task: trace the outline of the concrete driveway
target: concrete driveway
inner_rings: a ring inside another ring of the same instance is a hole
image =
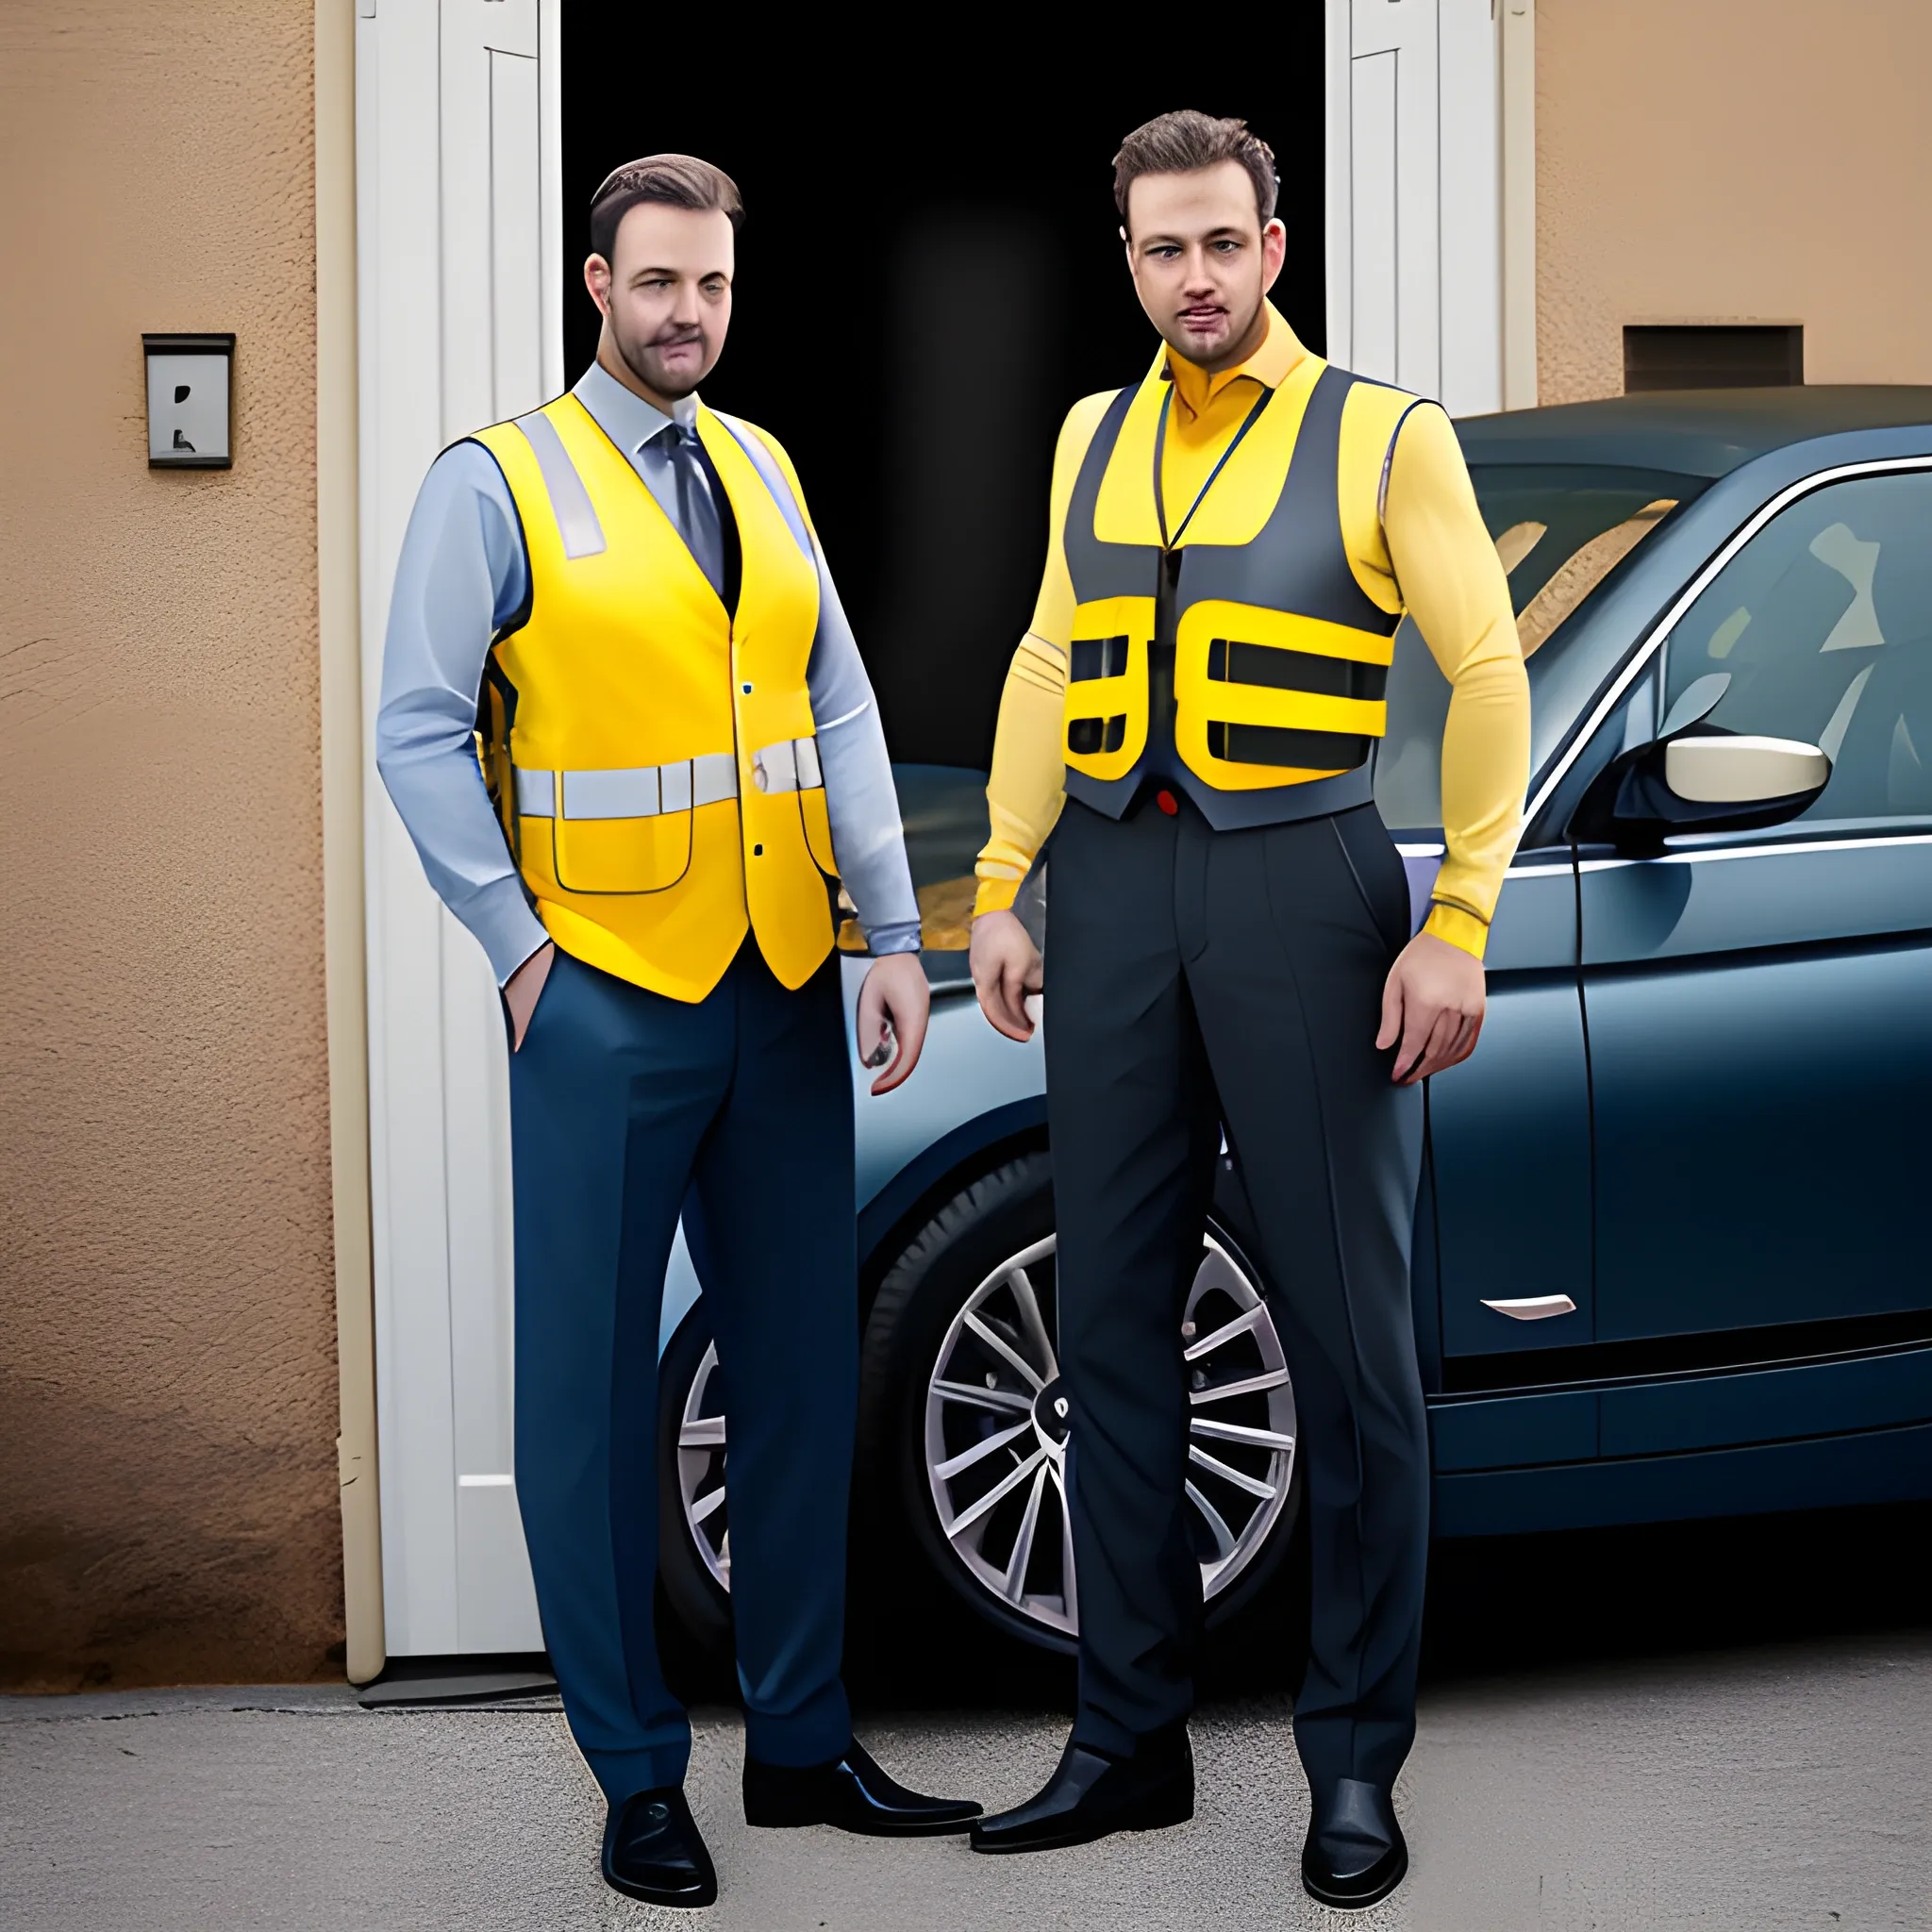
[[[721,1869],[722,1901],[708,1918],[649,1911],[606,1892],[594,1874],[602,1809],[553,1702],[483,1710],[363,1711],[343,1690],[198,1690],[0,1701],[0,1925],[47,1932],[216,1932],[216,1928],[543,1928],[709,1924],[721,1932],[984,1932],[1342,1926],[1301,1894],[1294,1869],[1306,1811],[1281,1693],[1231,1695],[1223,1683],[1194,1724],[1201,1803],[1191,1825],[1062,1854],[985,1860],[956,1840],[891,1845],[823,1831],[749,1832],[736,1807],[741,1728],[729,1710],[700,1707],[691,1795]],[[1846,1531],[1807,1543],[1765,1529],[1741,1561],[1717,1530],[1463,1554],[1449,1601],[1441,1605],[1417,1745],[1397,1795],[1415,1855],[1411,1879],[1394,1900],[1353,1924],[1429,1932],[1620,1932],[1666,1927],[1719,1932],[1932,1927],[1932,1631],[1918,1615],[1874,1630],[1859,1591],[1917,1612],[1916,1562],[1890,1538],[1891,1584],[1857,1571]],[[1032,1693],[1029,1707],[877,1711],[861,1727],[879,1757],[912,1782],[1007,1804],[1028,1793],[1055,1762],[1065,1723]],[[1652,1628],[1708,1639],[1713,1621],[1734,1629],[1732,1644],[1641,1656]],[[1796,1633],[1783,1627],[1793,1603],[1821,1607]]]

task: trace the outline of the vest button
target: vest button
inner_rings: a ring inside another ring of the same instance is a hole
[[[1156,795],[1156,803],[1161,811],[1170,816],[1177,815],[1178,804],[1174,792],[1162,788]]]
[[[744,682],[741,687],[742,694],[751,694],[753,691],[753,685],[749,682]]]
[[[755,856],[762,856],[764,848],[761,843],[754,844],[753,852]]]

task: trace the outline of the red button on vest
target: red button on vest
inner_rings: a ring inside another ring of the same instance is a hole
[[[1178,810],[1178,802],[1170,791],[1163,789],[1157,792],[1156,802],[1161,811],[1170,816],[1176,815]]]

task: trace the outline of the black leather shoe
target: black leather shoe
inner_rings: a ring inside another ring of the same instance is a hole
[[[1132,1757],[1117,1758],[1069,1740],[1056,1772],[1041,1791],[1025,1804],[974,1824],[971,1848],[988,1854],[1028,1852],[1087,1843],[1121,1830],[1146,1830],[1182,1824],[1193,1816],[1193,1769],[1191,1749],[1184,1722],[1141,1739]]]
[[[889,1776],[855,1740],[839,1758],[820,1766],[798,1768],[772,1766],[747,1757],[743,1774],[743,1800],[747,1823],[753,1826],[789,1827],[825,1824],[856,1834],[887,1837],[937,1836],[963,1831],[982,1810],[977,1803],[928,1797],[912,1792]]]
[[[1359,1909],[1374,1905],[1397,1889],[1408,1870],[1407,1846],[1388,1793],[1364,1780],[1341,1779],[1328,1798],[1317,1802],[1301,1858],[1304,1888],[1317,1901],[1340,1909]]]
[[[606,1828],[602,1855],[602,1876],[611,1888],[631,1897],[669,1907],[700,1907],[711,1906],[718,1896],[714,1867],[680,1788],[673,1786],[646,1790],[611,1807]]]

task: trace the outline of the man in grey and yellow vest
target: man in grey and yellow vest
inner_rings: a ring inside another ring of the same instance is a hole
[[[1309,355],[1266,299],[1286,250],[1271,152],[1240,123],[1178,112],[1131,134],[1116,160],[1116,196],[1136,291],[1165,343],[1142,382],[1075,406],[1056,453],[1047,576],[1002,698],[971,957],[983,1008],[998,1029],[1024,1039],[1042,963],[1009,905],[1051,830],[1046,1055],[1080,1652],[1078,1717],[1058,1772],[1034,1801],[974,1828],[979,1851],[1027,1851],[1191,1817],[1190,1660],[1202,1616],[1201,1569],[1188,1534],[1189,1387],[1179,1335],[1224,1129],[1257,1229],[1297,1401],[1297,1457],[1313,1556],[1310,1657],[1293,1724],[1312,1798],[1303,1881],[1331,1906],[1368,1906],[1400,1883],[1407,1859],[1390,1794],[1410,1743],[1426,1548],[1428,1454],[1409,1304],[1409,1243],[1421,1154],[1421,1079],[1468,1055],[1482,1021],[1484,936],[1517,835],[1527,770],[1528,693],[1505,580],[1442,410]],[[1441,753],[1446,852],[1424,930],[1412,938],[1405,870],[1374,807],[1371,776],[1395,631],[1407,610],[1454,688]]]
[[[485,947],[502,989],[509,1041],[515,1243],[515,1480],[544,1634],[574,1736],[608,1802],[602,1872],[616,1890],[664,1905],[709,1905],[716,1875],[682,1794],[691,1728],[660,1674],[654,1641],[657,1371],[661,1287],[680,1212],[697,1223],[726,1400],[735,1634],[746,1720],[745,1815],[754,1825],[828,1824],[885,1836],[963,1830],[979,1807],[908,1792],[856,1743],[841,1677],[847,1501],[858,1380],[853,1107],[831,905],[841,871],[875,955],[858,1005],[858,1045],[885,1092],[917,1063],[928,1011],[918,920],[878,712],[787,455],[771,436],[697,401],[728,326],[740,199],[727,176],[689,156],[658,156],[617,170],[597,192],[585,281],[604,318],[596,362],[569,395],[452,446],[428,472],[397,564],[377,733],[379,768],[439,893]]]

